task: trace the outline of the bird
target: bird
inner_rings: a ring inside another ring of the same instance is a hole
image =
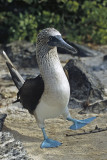
[[[30,114],[34,115],[35,118],[37,122],[39,128],[41,128],[43,135],[44,140],[43,141],[40,146],[42,148],[53,148],[62,145],[60,142],[49,138],[48,137],[45,130],[45,121],[46,119],[55,118],[61,115],[67,120],[73,122],[73,125],[69,126],[71,130],[75,130],[79,129],[83,127],[95,119],[97,117],[92,117],[87,119],[79,120],[72,118],[68,108],[68,106],[70,95],[70,87],[69,82],[62,66],[57,52],[57,47],[63,48],[69,51],[73,54],[77,54],[77,50],[64,41],[60,32],[57,30],[53,28],[47,28],[40,31],[37,37],[36,50],[36,57],[40,73],[37,77],[24,80],[23,78],[14,66],[11,61],[3,50],[3,54],[5,58],[7,66],[14,82],[19,91],[18,90],[17,98],[16,102],[20,102],[24,108],[28,110]]]

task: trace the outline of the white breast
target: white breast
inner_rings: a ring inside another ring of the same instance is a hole
[[[52,118],[56,117],[60,115],[64,112],[65,109],[68,104],[70,95],[70,90],[69,83],[63,69],[61,65],[57,53],[54,57],[51,53],[48,54],[52,55],[52,59],[50,55],[48,58],[47,65],[45,59],[44,62],[42,60],[43,67],[41,64],[40,69],[40,71],[42,75],[44,81],[45,87],[44,92],[40,100],[40,102],[37,107],[35,112],[36,114],[37,119],[38,119],[40,127],[42,126],[40,124],[43,124],[43,121],[48,118]],[[50,51],[52,52],[54,51]]]

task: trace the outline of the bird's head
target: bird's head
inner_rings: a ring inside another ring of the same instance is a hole
[[[47,46],[50,50],[51,49],[55,47],[60,47],[65,49],[69,51],[74,54],[77,54],[77,50],[73,47],[66,43],[62,38],[61,34],[56,29],[52,28],[45,28],[47,29],[43,29],[38,35],[37,40],[37,45],[43,46]]]

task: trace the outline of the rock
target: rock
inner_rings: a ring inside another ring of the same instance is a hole
[[[107,55],[104,55],[103,60],[103,61],[107,61]]]
[[[8,87],[1,89],[2,98],[6,98],[5,99],[14,97],[14,95],[15,97],[18,91],[16,87],[14,86],[8,86]],[[11,81],[12,81],[12,80],[11,79]]]
[[[29,157],[28,156],[25,150],[24,149],[24,148],[21,142],[20,141],[16,141],[11,133],[7,132],[0,132],[0,159],[5,160],[33,160]]]
[[[84,109],[79,112],[80,114],[93,113],[97,114],[102,113],[103,113],[107,112],[107,98],[106,100],[98,101],[92,104],[91,104]]]
[[[100,64],[99,65],[95,65],[91,67],[92,70],[98,72],[99,71],[103,71],[107,70],[107,55],[104,55],[102,58],[102,60]]]
[[[69,80],[71,93],[69,107],[71,104],[74,109],[76,104],[76,106],[77,107],[78,106],[86,107],[87,106],[91,103],[93,103],[97,101],[98,100],[103,100],[104,94],[104,89],[102,85],[98,79],[87,67],[87,66],[80,61],[78,60],[69,60],[67,64],[65,65],[64,70],[66,70],[65,73],[67,70],[68,78]]]
[[[29,42],[23,41],[24,42],[17,41],[15,42],[13,42],[5,45],[3,48],[6,52],[10,59],[14,62],[19,66],[24,67],[33,67],[37,66],[36,59],[36,45]]]
[[[96,49],[100,52],[105,53],[103,54],[107,54],[107,45],[98,45]]]
[[[2,131],[3,126],[5,119],[7,116],[7,114],[0,114],[0,131]]]

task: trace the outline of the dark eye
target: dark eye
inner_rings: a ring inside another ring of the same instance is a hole
[[[50,42],[53,38],[51,35],[49,38],[49,40]]]

